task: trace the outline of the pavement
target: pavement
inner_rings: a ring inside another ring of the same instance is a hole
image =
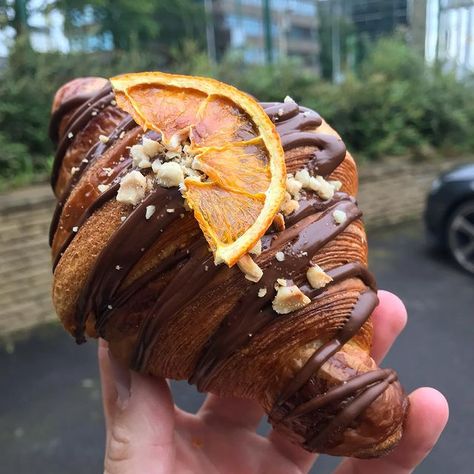
[[[410,391],[419,386],[434,386],[445,394],[450,404],[450,421],[436,448],[416,472],[422,474],[469,474],[473,472],[471,455],[474,451],[474,349],[474,279],[456,268],[446,256],[429,252],[424,243],[422,228],[418,222],[369,233],[372,268],[378,279],[379,286],[397,293],[406,303],[409,314],[409,324],[382,365],[397,369],[406,389]],[[57,324],[49,324],[5,341],[0,349],[0,443],[2,455],[0,473],[38,474],[76,474],[102,472],[104,434],[96,358],[96,345],[92,341],[78,348]],[[172,385],[178,406],[191,411],[197,410],[203,397],[183,381]],[[329,474],[338,460],[323,456],[311,473]],[[269,428],[262,423],[261,431]]]

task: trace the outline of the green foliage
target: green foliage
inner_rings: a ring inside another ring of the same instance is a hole
[[[238,58],[228,58],[212,73],[221,79],[234,84],[264,101],[280,100],[288,94],[298,101],[320,112],[327,121],[335,126],[350,148],[363,158],[376,159],[386,156],[405,155],[432,157],[440,153],[453,153],[474,152],[474,136],[470,130],[474,122],[474,82],[471,77],[459,82],[452,73],[444,72],[442,67],[428,67],[422,58],[399,37],[382,39],[374,46],[362,64],[358,75],[349,74],[342,84],[331,84],[305,71],[296,61],[285,61],[272,68],[261,66],[246,67]]]
[[[109,77],[124,71],[137,71],[155,68],[156,59],[136,51],[89,54],[72,54],[66,55],[58,53],[38,54],[31,49],[27,41],[21,38],[16,41],[15,47],[11,52],[6,69],[0,73],[0,177],[9,177],[22,173],[41,173],[47,168],[53,152],[47,133],[52,99],[57,89],[66,82],[76,77],[94,75]]]
[[[360,77],[350,77],[340,86],[326,86],[319,100],[316,96],[309,104],[319,109],[328,120],[337,125],[338,130],[352,148],[370,158],[377,158],[388,155],[413,154],[424,154],[427,149],[453,153],[474,151],[474,141],[468,127],[474,123],[474,107],[471,100],[474,95],[474,85],[470,79],[458,81],[452,73],[443,72],[441,68],[427,67],[422,58],[400,39],[386,38],[377,43],[362,66]]]
[[[299,62],[286,60],[272,67],[246,65],[238,55],[228,55],[219,65],[211,65],[198,42],[186,40],[170,48],[165,57],[157,52],[153,54],[142,50],[65,54],[53,53],[39,54],[32,51],[26,41],[19,39],[10,56],[7,68],[0,73],[0,179],[25,179],[45,172],[49,165],[53,151],[46,134],[52,98],[57,88],[72,78],[85,75],[99,75],[108,77],[119,72],[162,69],[180,73],[212,76],[233,84],[263,101],[277,101],[289,95],[299,102],[316,110],[341,133],[349,148],[360,158],[376,159],[387,156],[404,155],[431,157],[441,153],[474,152],[474,135],[471,130],[474,123],[474,81],[470,78],[460,81],[441,67],[430,67],[399,38],[379,40],[361,65],[358,75],[348,75],[341,85],[332,84],[305,70]]]
[[[334,2],[321,3],[319,10],[319,34],[320,52],[319,57],[321,74],[323,78],[330,80],[333,76],[333,59],[332,55],[333,35],[334,28],[338,33],[340,44],[340,49],[341,69],[346,70],[350,68],[350,63],[354,63],[361,56],[361,42],[356,35],[354,26],[348,17],[344,15],[336,15],[331,11],[334,6]]]
[[[2,132],[0,132],[0,161],[1,177],[5,179],[12,179],[19,174],[31,174],[33,170],[32,162],[29,158],[29,152],[27,146],[21,143],[14,142]]]
[[[86,41],[92,36],[111,36],[114,49],[129,50],[140,48],[160,52],[162,56],[167,56],[170,46],[180,44],[186,40],[193,39],[203,45],[205,36],[203,27],[205,18],[203,4],[192,0],[56,0],[55,5],[64,13],[66,31],[69,37],[84,48]]]

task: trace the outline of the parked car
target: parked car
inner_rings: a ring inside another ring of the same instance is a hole
[[[474,275],[474,164],[460,165],[441,175],[433,181],[427,200],[424,218],[428,237],[438,248],[447,249],[462,268]]]

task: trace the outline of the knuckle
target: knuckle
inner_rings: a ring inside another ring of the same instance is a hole
[[[131,460],[133,456],[133,446],[131,436],[131,434],[128,429],[119,425],[115,424],[110,427],[107,438],[107,442],[104,466],[105,473],[110,474],[121,472],[118,467]]]

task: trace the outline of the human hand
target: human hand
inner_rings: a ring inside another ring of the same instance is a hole
[[[169,387],[164,379],[147,377],[124,369],[110,356],[106,341],[99,340],[99,359],[106,426],[106,445],[104,472],[108,474],[139,474],[202,473],[249,474],[253,473],[296,474],[308,472],[318,457],[291,443],[273,430],[266,438],[257,434],[256,429],[264,413],[257,403],[245,400],[208,396],[197,414],[190,414],[174,406]],[[398,446],[387,456],[373,460],[346,459],[336,469],[334,474],[410,474],[430,451],[443,430],[448,418],[448,405],[442,394],[432,388],[419,388],[409,395],[410,406],[403,436]],[[402,302],[392,294],[381,290],[379,294],[380,302],[373,315],[374,337],[371,355],[379,363],[406,324],[406,311]]]

